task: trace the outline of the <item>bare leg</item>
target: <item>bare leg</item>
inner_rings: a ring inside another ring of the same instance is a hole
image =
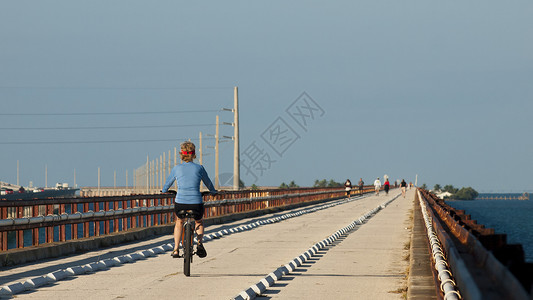
[[[201,220],[195,220],[195,226],[197,237],[198,242],[201,243],[203,242],[204,228],[203,223],[203,219]]]
[[[183,224],[183,220],[178,218],[176,218],[175,226],[174,231],[174,239],[175,243],[174,250],[178,250],[181,239]]]

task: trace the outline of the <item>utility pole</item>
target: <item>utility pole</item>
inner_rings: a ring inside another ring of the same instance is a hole
[[[21,185],[19,183],[19,160],[17,160],[17,186]]]
[[[238,96],[238,87],[234,87],[234,109],[223,108],[222,110],[226,111],[230,111],[234,113],[234,120],[232,123],[228,123],[224,122],[223,125],[230,125],[234,127],[234,133],[233,137],[225,136],[223,137],[231,139],[234,141],[234,165],[233,186],[233,190],[239,190],[240,186],[240,161],[239,152],[240,154],[239,147],[239,119]]]
[[[74,188],[76,188],[77,187],[76,182],[76,171],[74,168]]]
[[[146,185],[147,193],[148,195],[149,187],[149,176],[150,178],[149,173],[149,156],[147,156],[146,169]]]
[[[178,165],[177,164],[177,147],[174,147],[174,166]],[[174,183],[175,189],[177,192],[177,182]]]
[[[98,196],[102,195],[100,193],[100,185],[101,187],[100,182],[101,184],[100,178],[101,180],[100,175],[100,167],[98,167]]]
[[[162,180],[165,180],[166,178],[166,152],[163,152],[163,158],[161,166],[162,172],[161,171],[161,176]],[[162,187],[162,184],[161,185]]]
[[[48,183],[47,176],[47,164],[45,164],[45,188],[47,188],[47,181]]]
[[[238,87],[234,87],[234,165],[233,188],[235,190],[239,190],[240,180],[240,173],[239,140],[239,119],[238,96]]]
[[[219,117],[217,114],[216,119],[216,123],[215,142],[215,189],[217,189],[218,191],[219,185]]]
[[[150,190],[156,187],[156,181],[157,177],[156,172],[156,161],[152,160],[150,163],[151,167],[151,174],[150,172],[151,179]]]
[[[201,166],[203,163],[202,144],[202,132],[199,132],[199,162]]]
[[[155,183],[154,187],[157,188],[159,185],[159,160],[160,159],[156,158],[155,163]]]

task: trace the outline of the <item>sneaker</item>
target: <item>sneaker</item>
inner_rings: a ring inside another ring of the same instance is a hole
[[[207,256],[207,253],[202,243],[198,243],[196,251],[196,254],[201,258],[203,258]]]

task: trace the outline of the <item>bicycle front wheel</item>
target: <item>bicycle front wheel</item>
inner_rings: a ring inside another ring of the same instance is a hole
[[[184,257],[184,273],[186,276],[190,276],[190,266],[192,259],[193,246],[192,243],[192,224],[189,223],[185,225],[185,234],[183,243]]]

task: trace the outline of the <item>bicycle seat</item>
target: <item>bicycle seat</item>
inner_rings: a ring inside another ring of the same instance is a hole
[[[191,210],[181,210],[176,214],[181,215],[188,215],[193,214],[193,211]]]

